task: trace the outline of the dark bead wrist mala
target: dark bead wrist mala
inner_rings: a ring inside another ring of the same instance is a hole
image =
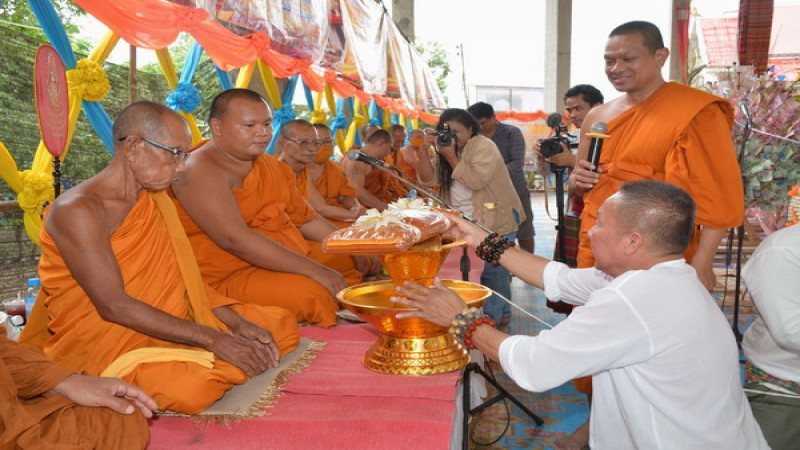
[[[483,260],[495,266],[499,265],[499,259],[506,249],[514,246],[514,242],[494,232],[486,237],[476,249],[476,255]]]

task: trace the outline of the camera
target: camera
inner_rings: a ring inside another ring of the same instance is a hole
[[[562,143],[568,146],[570,145],[570,143],[566,136],[559,134],[552,137],[541,141],[540,151],[543,156],[547,158],[551,157],[563,151]]]
[[[448,124],[444,124],[443,129],[436,131],[436,145],[439,147],[449,147],[453,143],[454,135],[450,128]]]

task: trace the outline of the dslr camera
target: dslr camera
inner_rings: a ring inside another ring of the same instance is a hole
[[[449,147],[453,143],[454,135],[448,124],[444,124],[442,130],[437,130],[436,135],[436,145],[439,147]]]
[[[554,136],[541,141],[540,150],[542,155],[547,158],[551,157],[562,152],[564,148],[561,144],[563,144],[569,147],[570,143],[566,135],[567,127],[558,125],[560,126],[552,127],[555,132]]]

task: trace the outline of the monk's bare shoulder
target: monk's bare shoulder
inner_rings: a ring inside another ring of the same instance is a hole
[[[110,231],[118,226],[110,223],[110,217],[106,207],[106,200],[89,190],[81,189],[80,186],[69,190],[65,193],[50,207],[45,219],[44,225],[47,232],[58,242],[60,238],[67,238],[74,239],[88,232],[96,234],[109,235]]]
[[[184,195],[201,195],[205,192],[211,191],[223,188],[232,188],[234,184],[233,177],[223,164],[218,163],[214,149],[207,143],[191,153],[191,157],[187,159],[186,166],[176,179],[172,186],[173,191],[179,198]]]

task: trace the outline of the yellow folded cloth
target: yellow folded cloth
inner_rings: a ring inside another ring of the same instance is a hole
[[[206,368],[213,368],[214,364],[214,357],[213,353],[203,350],[195,350],[171,348],[154,347],[138,348],[122,355],[115,360],[103,371],[102,376],[107,377],[123,377],[132,372],[139,365],[145,363],[162,362],[183,361],[196,363]]]

